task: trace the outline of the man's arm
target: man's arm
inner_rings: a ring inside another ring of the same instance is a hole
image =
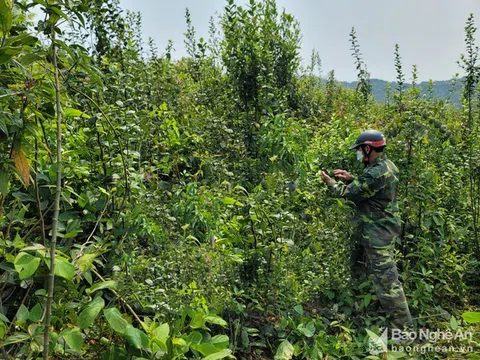
[[[340,169],[337,169],[333,171],[334,176],[339,179],[343,181],[348,185],[349,184],[353,181],[354,178],[348,171]]]
[[[348,185],[332,181],[333,182],[326,182],[333,196],[342,197],[355,202],[360,202],[372,197],[381,189],[381,183],[380,179],[370,172],[366,171],[362,175],[355,179]]]

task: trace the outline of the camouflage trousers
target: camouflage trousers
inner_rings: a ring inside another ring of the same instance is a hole
[[[353,273],[358,275],[358,266],[362,260],[366,260],[367,271],[375,289],[378,298],[390,321],[390,326],[393,328],[404,329],[405,327],[412,328],[413,326],[411,315],[401,282],[399,280],[397,267],[393,257],[394,249],[393,244],[382,246],[369,246],[365,244],[354,249],[354,253],[352,259]]]

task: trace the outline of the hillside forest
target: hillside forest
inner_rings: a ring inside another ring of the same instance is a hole
[[[458,94],[458,101],[435,92],[435,86],[419,87],[417,68],[405,69],[399,45],[392,43],[392,67],[397,71],[381,102],[376,101],[355,28],[350,33],[352,65],[359,75],[354,88],[343,87],[332,71],[322,77],[320,55],[314,51],[310,59],[300,59],[300,25],[292,14],[277,7],[275,0],[252,0],[245,6],[226,0],[223,12],[210,20],[208,37],[199,39],[186,9],[184,44],[171,44],[160,50],[152,40],[144,42],[141,14],[122,10],[117,0],[0,0],[0,359],[246,359],[479,359],[480,329],[480,60],[474,14],[465,19],[463,54],[458,54],[458,75],[450,82],[448,94]],[[364,267],[356,281],[352,275],[352,217],[356,207],[349,201],[332,197],[318,172],[347,169],[356,176],[364,169],[349,147],[365,129],[379,129],[387,138],[386,156],[398,166],[400,177],[397,195],[401,218],[401,235],[395,238],[394,256],[416,329],[438,330],[448,335],[388,345],[378,350],[371,347],[385,329],[386,316]],[[174,46],[185,46],[188,55],[174,60]]]

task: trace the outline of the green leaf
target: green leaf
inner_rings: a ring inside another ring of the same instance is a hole
[[[70,21],[69,17],[62,11],[61,10],[58,6],[52,6],[51,8],[55,13],[61,17],[62,17],[68,21]]]
[[[20,47],[25,45],[28,46],[34,45],[38,40],[39,39],[35,37],[26,33],[21,33],[20,35],[10,36],[6,39],[4,46],[8,45],[11,47]]]
[[[91,302],[90,302],[80,314],[78,318],[78,324],[81,329],[86,329],[91,326],[93,322],[105,305],[105,301],[102,297],[98,296]]]
[[[5,119],[0,113],[0,129],[4,134],[8,136],[8,130],[6,124]]]
[[[90,271],[89,270],[87,271],[83,274],[86,281],[91,285],[93,284],[93,279]]]
[[[194,344],[190,345],[190,348],[201,353],[202,355],[206,356],[212,354],[217,353],[222,350],[218,348],[211,344],[207,343],[202,343],[200,344]]]
[[[293,346],[289,341],[285,339],[280,345],[278,348],[274,357],[274,360],[288,360],[292,359],[293,354],[294,350]]]
[[[303,335],[309,338],[310,337],[312,337],[315,333],[315,327],[312,322],[306,326],[301,325],[300,324],[298,328],[297,326],[297,330]]]
[[[222,349],[223,348],[227,348],[229,344],[229,337],[226,335],[216,335],[209,340],[208,343],[212,344],[218,348]]]
[[[232,353],[233,352],[229,349],[223,349],[222,351],[209,355],[201,359],[204,360],[214,360],[223,359],[227,357],[229,358],[233,358]]]
[[[122,316],[121,312],[116,308],[107,308],[109,309],[104,309],[103,313],[109,324],[112,329],[117,332],[121,334],[124,334],[126,329],[129,324]]]
[[[0,48],[0,65],[3,64],[7,63],[13,56],[21,52],[23,48],[19,47],[11,47],[5,46]]]
[[[148,349],[149,341],[147,335],[142,331],[136,328],[131,325],[128,325],[125,330],[124,335],[125,337],[135,348],[140,349]]]
[[[203,339],[203,337],[201,333],[197,331],[191,331],[193,332],[189,333],[185,340],[189,345],[193,345],[191,344],[197,345],[201,343]]]
[[[16,319],[18,323],[25,323],[29,316],[29,311],[27,307],[25,305],[21,304],[17,311],[16,315]]]
[[[80,207],[82,208],[86,207],[85,206],[88,202],[88,197],[85,195],[84,194],[80,195],[77,199],[77,202]]]
[[[13,192],[12,195],[13,196],[19,199],[23,202],[35,202],[35,199],[29,194],[18,192]]]
[[[0,169],[0,194],[4,195],[4,196],[8,195],[9,189],[9,180],[7,171]],[[1,118],[0,120],[0,126],[1,124]]]
[[[4,336],[6,332],[6,326],[4,322],[0,320],[0,338],[1,340]]]
[[[44,245],[39,243],[33,243],[33,244],[24,248],[23,247],[23,251],[37,251],[37,250],[42,253],[45,253],[46,249]]]
[[[243,206],[243,204],[235,199],[230,197],[224,197],[223,199],[223,203],[227,205],[232,205]]]
[[[0,35],[2,36],[6,36],[10,30],[12,26],[12,9],[13,5],[11,0],[0,0]]]
[[[74,329],[69,329],[63,330],[60,334],[63,338],[69,347],[76,352],[82,353],[83,342],[83,338],[81,333],[79,329],[77,328],[72,328]]]
[[[465,312],[462,314],[462,318],[468,323],[480,323],[480,312]]]
[[[120,347],[112,345],[104,354],[103,352],[102,360],[129,360],[132,358],[131,357],[123,347]]]
[[[228,325],[226,321],[220,317],[215,315],[210,315],[205,317],[205,322],[206,322],[222,326],[222,327],[226,327]]]
[[[480,360],[480,354],[473,353],[469,353],[471,354],[468,354],[466,358],[469,359]]]
[[[152,331],[151,335],[151,339],[152,343],[159,347],[162,351],[166,352],[168,351],[167,342],[169,335],[170,329],[169,325],[166,323],[159,326]],[[151,349],[155,352],[158,350],[154,345]],[[202,339],[202,337],[200,333],[200,342]]]
[[[374,333],[374,332],[367,329],[365,329],[369,337],[377,349],[387,352],[387,345],[383,338],[383,335],[385,334],[381,334],[380,336]]]
[[[16,257],[14,261],[15,270],[19,273],[19,278],[22,280],[34,274],[38,267],[40,263],[41,259],[24,252],[20,252]]]
[[[387,354],[387,360],[405,359],[409,356],[404,352],[403,351],[399,352],[389,351]]]
[[[166,343],[169,335],[170,329],[169,325],[166,323],[165,323],[155,328],[152,332],[152,337],[164,343]]]
[[[450,326],[452,330],[457,330],[458,328],[458,323],[454,316],[451,316],[450,322]]]
[[[93,262],[99,254],[95,252],[96,253],[92,253],[84,254],[77,260],[77,264],[78,268],[82,273],[83,274],[88,270],[90,270],[93,266]]]
[[[200,328],[204,328],[205,324],[205,320],[203,315],[200,313],[195,313],[192,318],[190,322],[190,327],[193,329]]]
[[[76,117],[89,118],[89,116],[80,110],[72,108],[68,108],[64,110],[64,115],[66,118],[71,117]]]
[[[0,348],[5,346],[17,343],[26,341],[30,339],[30,337],[28,334],[24,333],[15,333],[15,334],[8,337],[3,343],[1,341],[0,344]]]
[[[75,267],[70,263],[64,260],[60,260],[59,258],[56,258],[54,271],[55,275],[66,279],[70,281],[72,281],[74,277],[75,273]]]
[[[86,290],[86,293],[89,295],[96,291],[103,289],[115,289],[117,285],[117,282],[114,280],[109,280],[107,281],[106,281],[94,284],[92,287]]]
[[[19,61],[22,65],[27,66],[36,61],[42,59],[42,57],[37,54],[33,54],[29,53],[29,54],[22,55]]]
[[[304,313],[303,306],[299,304],[300,305],[296,305],[294,308],[294,309],[298,314],[303,315]]]
[[[42,308],[40,304],[38,303],[30,310],[29,315],[29,320],[36,322],[40,321],[42,316]]]
[[[188,345],[184,339],[180,338],[178,338],[172,337],[171,342],[172,340],[172,344],[183,348],[183,347],[187,347]]]
[[[368,295],[365,295],[363,299],[364,301],[365,308],[368,307],[369,303],[370,304],[372,298],[371,294],[366,294]]]

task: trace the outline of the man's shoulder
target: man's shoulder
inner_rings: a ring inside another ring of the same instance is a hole
[[[383,160],[384,166],[388,169],[386,170],[392,171],[396,173],[398,173],[398,168],[393,161],[392,161],[385,156],[385,158]]]
[[[387,158],[385,154],[384,154],[375,162],[374,166],[368,167],[365,170],[365,174],[368,174],[369,176],[376,177],[381,177],[393,172],[394,174],[398,173],[398,169],[396,165],[389,159]]]
[[[374,178],[381,177],[385,172],[385,167],[378,163],[373,166],[366,167],[364,170],[362,175],[365,177],[370,177]]]

